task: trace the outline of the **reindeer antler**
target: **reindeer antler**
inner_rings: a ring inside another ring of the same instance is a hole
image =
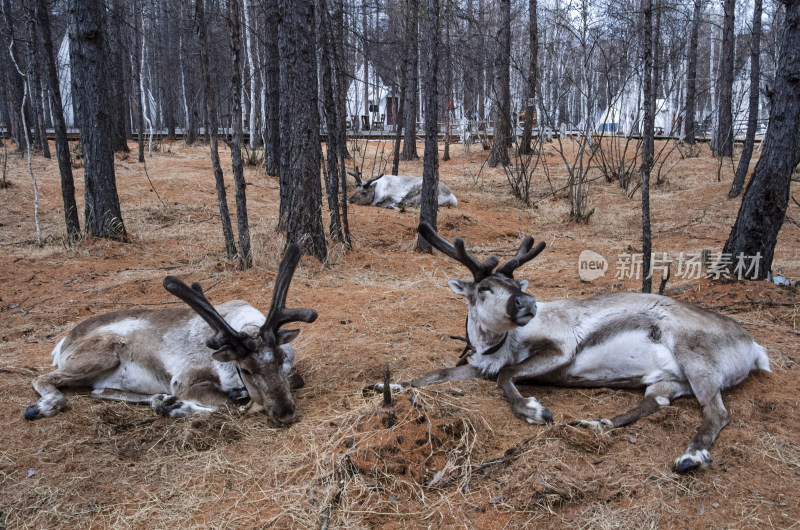
[[[428,223],[423,222],[418,226],[418,231],[431,245],[439,250],[443,253],[466,266],[471,272],[476,283],[491,275],[500,260],[495,256],[490,256],[483,264],[466,252],[464,242],[461,238],[456,238],[452,245],[440,236]]]
[[[288,309],[285,306],[287,293],[294,273],[302,254],[301,245],[292,242],[287,248],[276,277],[270,309],[265,322],[261,329],[262,336],[266,339],[268,334],[274,334],[284,324],[295,321],[310,323],[317,319],[318,314],[315,310],[298,308]]]
[[[173,276],[167,276],[163,283],[165,289],[186,303],[213,328],[216,334],[207,340],[206,345],[212,349],[217,350],[227,347],[242,355],[252,350],[250,342],[252,340],[247,334],[234,330],[216,310],[205,296],[201,287],[198,283],[193,283],[191,288],[179,279]]]
[[[380,173],[378,176],[374,177],[363,184],[363,187],[367,188],[373,183],[380,179],[384,176],[384,173]]]
[[[362,185],[362,181],[360,177],[361,172],[360,172],[359,168],[356,164],[354,167],[355,171],[348,171],[347,173],[355,178],[356,181],[359,186]]]
[[[464,241],[460,238],[456,238],[452,245],[444,239],[427,223],[423,222],[418,226],[418,231],[431,245],[450,257],[466,266],[472,273],[476,283],[493,274],[494,269],[498,265],[499,259],[495,256],[490,256],[484,263],[480,263],[477,259],[466,252]],[[534,238],[526,236],[515,256],[506,262],[500,267],[494,273],[503,275],[509,278],[513,278],[513,273],[517,268],[531,260],[544,250],[546,244],[542,241],[533,249]]]
[[[506,262],[497,269],[496,273],[501,274],[509,278],[513,278],[513,273],[516,269],[534,258],[546,248],[546,242],[541,242],[533,249],[534,239],[530,236],[526,236],[515,256]]]

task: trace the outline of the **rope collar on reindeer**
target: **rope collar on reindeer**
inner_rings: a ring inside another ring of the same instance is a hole
[[[460,355],[456,366],[460,366],[467,363],[469,357],[476,349],[469,339],[469,334],[468,327],[469,317],[468,313],[465,322],[465,337],[457,336],[450,336],[451,339],[458,340],[466,342],[465,348]],[[485,356],[488,355],[492,355],[498,352],[504,345],[508,336],[507,332],[500,341],[500,342],[481,353]]]

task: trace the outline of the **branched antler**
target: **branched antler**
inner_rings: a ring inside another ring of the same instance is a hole
[[[362,185],[362,181],[360,177],[361,173],[359,168],[356,164],[354,167],[355,171],[348,171],[347,173],[355,178],[357,184],[360,186]]]
[[[523,241],[515,256],[494,271],[499,262],[497,256],[490,256],[484,263],[480,262],[466,251],[464,241],[460,238],[456,238],[452,244],[443,238],[427,223],[422,222],[418,227],[418,231],[431,245],[450,257],[466,266],[471,272],[476,283],[494,274],[501,274],[509,278],[513,278],[513,273],[516,269],[534,258],[545,249],[546,244],[542,241],[533,249],[534,238],[527,236]]]
[[[372,184],[383,177],[385,173],[380,173],[378,176],[374,177],[365,183],[364,182],[363,187],[367,188]]]
[[[285,306],[287,293],[294,273],[302,254],[302,250],[299,244],[293,243],[288,246],[276,277],[270,309],[265,322],[261,329],[262,336],[267,340],[269,334],[275,334],[280,327],[287,323],[297,321],[309,323],[315,321],[318,315],[315,310],[298,308],[288,309]]]
[[[465,265],[471,272],[476,283],[491,275],[500,260],[495,256],[491,256],[483,263],[480,262],[466,251],[464,241],[460,238],[456,238],[452,244],[442,238],[428,223],[422,222],[418,228],[419,233],[433,246],[448,256]]]
[[[216,310],[205,296],[201,287],[198,283],[193,283],[191,288],[179,279],[173,276],[167,276],[163,282],[165,289],[183,301],[188,305],[211,326],[216,334],[208,339],[205,344],[210,348],[216,350],[228,347],[242,356],[251,350],[251,339],[247,334],[234,330]]]
[[[535,248],[533,248],[534,239],[530,236],[526,236],[515,256],[509,260],[505,262],[502,266],[497,269],[496,273],[501,274],[509,278],[513,278],[513,272],[518,268],[534,258],[545,249],[546,243],[541,241]]]

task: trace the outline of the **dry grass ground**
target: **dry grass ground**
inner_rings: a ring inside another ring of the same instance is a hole
[[[249,167],[246,176],[256,267],[240,273],[225,257],[207,148],[166,145],[146,161],[151,179],[167,206],[162,208],[134,156],[117,158],[117,182],[130,244],[86,240],[73,249],[63,248],[63,218],[57,161],[35,158],[44,246],[34,245],[32,186],[23,157],[9,157],[9,188],[0,190],[0,369],[0,527],[231,528],[261,527],[577,527],[588,528],[699,527],[793,527],[800,521],[800,365],[797,290],[762,282],[725,284],[674,276],[668,287],[685,288],[673,296],[733,316],[770,352],[773,374],[756,374],[723,396],[732,418],[712,449],[713,465],[698,474],[677,476],[669,468],[700,424],[699,405],[687,398],[636,424],[604,436],[565,425],[572,419],[607,417],[634,405],[642,395],[633,391],[522,386],[524,394],[538,396],[555,415],[554,426],[530,426],[514,417],[493,381],[467,381],[419,390],[388,409],[363,387],[381,380],[383,364],[389,361],[395,381],[454,363],[463,345],[448,337],[463,334],[464,304],[445,284],[465,272],[449,259],[413,252],[418,212],[351,207],[352,252],[333,245],[325,267],[305,256],[289,292],[289,305],[316,308],[321,316],[296,340],[297,366],[307,385],[295,393],[301,421],[287,429],[274,429],[264,418],[228,411],[178,421],[159,418],[148,408],[91,399],[86,392],[71,392],[65,413],[32,423],[22,419],[23,410],[38,399],[29,381],[51,369],[49,351],[70,328],[88,316],[124,308],[178,303],[160,286],[167,273],[201,283],[212,302],[241,297],[266,311],[283,243],[276,233],[278,182]],[[584,297],[600,291],[638,288],[639,281],[614,279],[616,256],[640,250],[640,197],[627,198],[615,182],[592,181],[590,203],[596,210],[588,226],[569,223],[566,199],[549,197],[541,174],[533,181],[537,202],[529,208],[510,198],[502,172],[481,167],[486,153],[453,145],[454,159],[441,165],[441,178],[459,198],[459,207],[439,212],[439,229],[446,238],[461,236],[478,254],[512,255],[525,233],[549,243],[546,251],[517,275],[531,279],[529,291],[541,300]],[[677,159],[666,183],[651,190],[654,249],[671,255],[721,249],[739,205],[725,198],[733,170],[725,165],[717,182],[717,163],[704,151],[699,158]],[[800,279],[800,207],[791,203],[774,260],[788,278]],[[586,248],[608,257],[611,268],[604,278],[585,284],[578,279],[578,255]],[[371,143],[364,157],[365,173],[388,152]],[[548,154],[556,188],[566,177],[553,152]],[[421,174],[421,162],[402,163],[401,173]],[[82,209],[82,172],[76,170],[79,204]]]

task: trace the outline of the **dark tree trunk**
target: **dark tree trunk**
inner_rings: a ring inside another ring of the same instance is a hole
[[[67,245],[71,246],[80,237],[80,227],[75,196],[75,192],[67,134],[63,111],[59,82],[52,41],[47,0],[36,0],[35,7],[35,16],[38,35],[43,54],[43,64],[53,112],[53,118],[55,134],[55,144],[61,178],[61,185],[66,227],[66,237]]]
[[[329,233],[334,241],[347,242],[342,229],[339,202],[339,165],[345,163],[340,157],[338,129],[340,117],[338,110],[334,74],[332,64],[333,60],[330,20],[326,0],[318,0],[319,37],[319,45],[321,50],[320,69],[323,100],[323,111],[325,116],[327,133],[327,158],[326,189],[330,219]]]
[[[27,70],[30,99],[32,103],[33,112],[36,118],[35,123],[36,137],[44,158],[51,158],[46,132],[44,111],[42,99],[42,87],[39,75],[42,62],[42,57],[41,48],[36,35],[34,16],[34,10],[32,6],[26,6],[26,20],[28,28],[28,36],[29,60]]]
[[[780,48],[781,52],[776,72],[775,85],[769,122],[761,156],[744,194],[738,215],[722,253],[729,256],[734,265],[743,264],[742,276],[751,279],[765,279],[772,266],[773,257],[779,231],[784,221],[789,198],[792,171],[800,161],[800,58],[800,0],[782,0],[786,10]]]
[[[445,120],[444,143],[444,149],[442,161],[450,161],[450,139],[451,119],[453,108],[453,82],[452,67],[453,63],[450,30],[450,17],[446,10],[445,21],[445,48],[447,69],[445,73],[445,83],[446,99]]]
[[[418,159],[416,144],[416,129],[418,106],[419,76],[419,5],[418,0],[408,0],[409,20],[408,29],[410,37],[409,44],[406,48],[407,80],[407,86],[404,96],[405,100],[404,113],[404,125],[405,129],[403,149],[401,156],[401,160],[414,160]]]
[[[702,9],[704,0],[694,0],[694,8],[687,57],[686,106],[684,121],[684,142],[690,145],[695,145],[696,129],[695,121],[696,107],[696,97],[697,93],[696,86],[699,31],[702,17]]]
[[[439,177],[438,172],[438,89],[437,85],[439,42],[439,5],[438,0],[427,0],[427,31],[426,54],[427,58],[424,90],[425,94],[425,142],[423,180],[420,207],[420,222],[428,223],[436,230],[437,225]],[[432,246],[419,234],[417,241],[417,250],[429,250]]]
[[[231,96],[233,111],[233,130],[231,148],[232,169],[235,183],[239,245],[238,261],[240,269],[249,269],[252,265],[252,258],[246,199],[246,189],[241,152],[242,122],[243,118],[241,104],[242,79],[241,74],[241,48],[239,22],[240,9],[239,0],[228,0],[228,19],[230,31],[230,49],[232,61]]]
[[[343,118],[339,123],[339,147],[342,151],[341,161],[351,158],[347,148],[347,132],[346,128],[347,112],[347,89],[349,82],[346,67],[344,40],[344,0],[334,0],[336,7],[334,11],[335,26],[331,29],[335,31],[333,42],[333,50],[335,62],[337,84],[339,88],[338,95],[339,114]],[[340,166],[340,177],[342,189],[343,219],[343,225],[344,231],[349,241],[349,230],[347,216],[346,198],[347,198],[346,166],[343,162]]]
[[[265,134],[264,145],[265,171],[267,175],[275,176],[279,175],[280,153],[279,116],[279,94],[280,76],[278,50],[278,0],[266,0],[266,7],[265,49],[266,67],[265,83],[266,87],[265,111]]]
[[[104,0],[69,0],[70,30],[70,50],[73,94],[76,119],[79,128],[84,162],[85,188],[85,213],[87,230],[91,236],[127,241],[116,187],[113,150],[110,141],[112,122],[108,113],[109,97],[108,75],[103,71],[105,44],[102,23],[105,12]]]
[[[285,213],[286,243],[300,242],[307,252],[323,263],[328,256],[322,219],[320,170],[321,150],[320,146],[314,23],[315,19],[315,9],[314,0],[279,0],[280,25],[278,31],[278,42],[280,62],[280,179],[281,211]]]
[[[133,36],[134,48],[132,71],[133,82],[134,108],[134,116],[136,121],[138,149],[138,162],[144,163],[144,110],[141,77],[141,54],[142,56],[141,41],[142,30],[141,23],[141,11],[138,7],[137,2],[134,0],[133,5],[133,12],[135,32]]]
[[[746,134],[743,150],[731,188],[728,195],[730,199],[737,197],[741,194],[752,156],[754,145],[755,134],[757,126],[759,106],[760,53],[762,0],[754,0],[754,9],[751,39],[749,113]]]
[[[733,127],[732,104],[732,94],[734,75],[734,57],[735,39],[734,30],[735,0],[724,0],[723,4],[724,14],[722,42],[720,53],[718,114],[718,126],[712,148],[717,156],[730,157],[733,152]]]
[[[209,46],[204,6],[204,0],[197,0],[195,4],[195,19],[200,55],[200,59],[208,119],[206,128],[206,132],[209,136],[209,143],[217,193],[224,239],[228,258],[233,259],[237,252],[234,240],[228,207],[223,173],[220,162],[218,148],[218,128],[215,98],[215,93],[212,88],[210,68],[210,62],[208,54]]]
[[[17,151],[24,151],[26,147],[25,133],[29,135],[29,131],[24,131],[20,109],[22,108],[24,91],[24,81],[17,70],[17,66],[22,70],[25,64],[20,60],[19,50],[22,43],[17,42],[14,29],[16,25],[12,17],[12,8],[9,0],[2,0],[2,30],[0,30],[0,45],[4,48],[0,50],[3,60],[2,64],[6,85],[6,94],[8,98],[10,134],[17,144]],[[32,122],[26,112],[26,120],[28,124]],[[10,42],[14,42],[13,49],[9,49]],[[27,113],[27,104],[24,109]]]
[[[493,112],[495,122],[493,143],[488,163],[491,168],[500,165],[505,166],[510,163],[507,149],[511,146],[512,138],[510,108],[510,59],[511,51],[510,44],[511,40],[510,19],[510,0],[499,0],[499,21],[497,51],[494,64],[495,84],[495,92],[493,96]]]
[[[395,127],[395,143],[393,155],[392,174],[397,176],[399,172],[400,151],[402,134],[405,120],[405,97],[408,81],[409,55],[405,53],[401,62],[401,69],[399,93],[398,98],[399,102],[396,116]],[[409,0],[404,0],[404,44],[403,49],[407,50],[411,47],[410,8],[410,4]]]
[[[538,73],[538,45],[537,0],[529,0],[529,32],[530,52],[529,69],[528,92],[528,100],[525,105],[525,117],[521,142],[521,150],[523,154],[532,154],[531,140],[536,108],[535,106],[536,88]]]
[[[329,26],[332,60],[336,82],[334,96],[337,101],[337,113],[339,118],[336,124],[336,130],[339,165],[339,180],[341,188],[340,202],[341,206],[342,228],[346,246],[351,248],[351,237],[349,229],[347,197],[348,199],[346,159],[351,157],[347,150],[347,134],[346,121],[347,117],[346,98],[348,79],[345,69],[344,44],[344,7],[343,0],[333,0],[336,6],[333,12],[333,26]]]
[[[109,37],[109,48],[108,65],[110,74],[111,96],[111,106],[110,111],[113,115],[113,125],[111,143],[115,152],[128,152],[126,123],[129,121],[125,103],[126,99],[126,79],[124,73],[127,56],[123,46],[123,34],[122,29],[123,25],[121,19],[125,12],[125,2],[116,0],[112,3],[109,24],[110,30]]]
[[[655,108],[653,74],[654,66],[653,56],[652,11],[652,0],[642,0],[642,41],[644,70],[643,71],[643,103],[644,109],[641,175],[642,213],[642,254],[643,259],[642,268],[643,273],[642,292],[650,294],[652,285],[651,270],[651,254],[652,250],[651,239],[649,192],[650,175],[654,153],[654,114]]]

